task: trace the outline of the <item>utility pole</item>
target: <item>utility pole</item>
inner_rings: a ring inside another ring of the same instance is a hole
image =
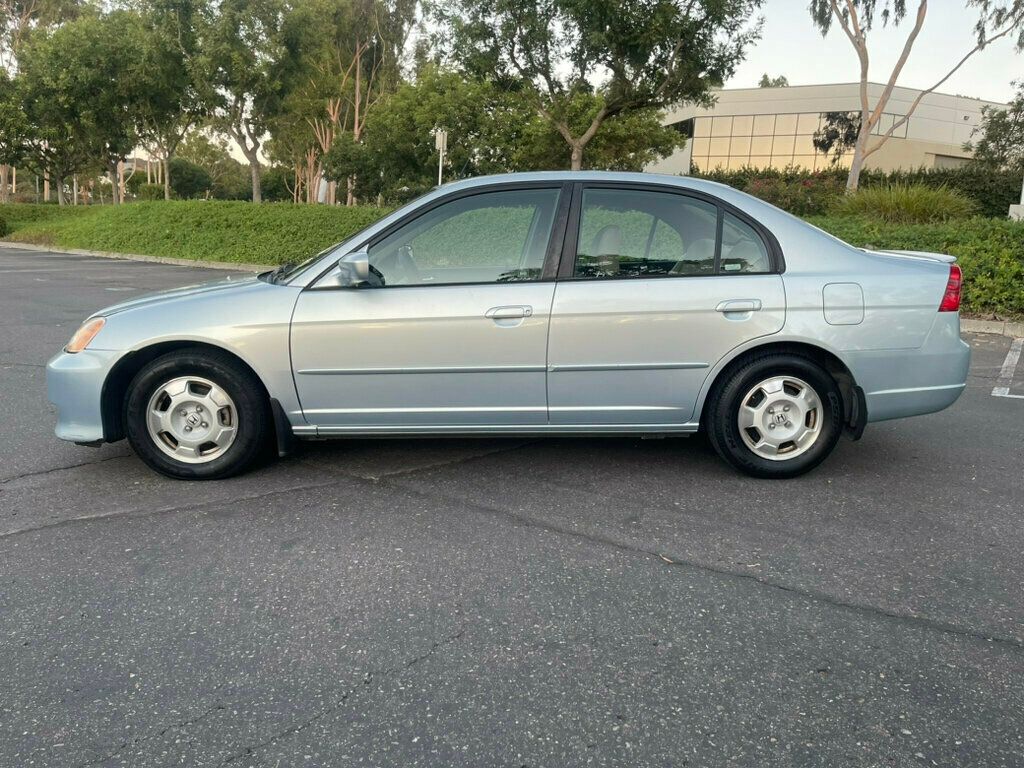
[[[435,147],[439,153],[438,176],[438,186],[442,185],[443,165],[447,148],[447,143],[448,133],[444,130],[437,130],[435,134]]]

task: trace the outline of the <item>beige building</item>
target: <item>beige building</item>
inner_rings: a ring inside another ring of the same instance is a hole
[[[811,138],[822,124],[824,112],[860,112],[859,84],[841,84],[716,90],[714,104],[709,108],[689,106],[668,112],[664,121],[691,138],[682,149],[645,169],[651,172],[676,174],[687,173],[694,167],[706,170],[717,168],[736,169],[745,166],[782,168],[793,165],[811,169],[829,168],[832,159],[816,152]],[[967,97],[935,93],[927,94],[910,117],[896,131],[883,147],[866,159],[866,167],[884,170],[957,166],[971,157],[962,148],[981,121],[983,106],[1003,107],[1007,105]],[[896,87],[874,132],[883,134],[904,115],[921,92],[915,89]],[[875,105],[885,86],[873,82],[869,86],[869,100]],[[848,155],[839,164],[850,165]]]

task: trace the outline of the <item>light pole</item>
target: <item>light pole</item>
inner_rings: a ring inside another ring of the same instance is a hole
[[[447,147],[447,140],[448,136],[447,131],[440,129],[435,132],[435,147],[439,153],[438,176],[438,186],[442,185],[443,165]]]
[[[1009,218],[1015,220],[1024,221],[1024,182],[1022,182],[1022,186],[1020,203],[1016,205],[1011,205],[1009,211]]]

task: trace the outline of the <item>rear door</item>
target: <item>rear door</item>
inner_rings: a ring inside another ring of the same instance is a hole
[[[736,345],[781,330],[785,319],[785,298],[775,243],[753,222],[711,198],[648,185],[576,184],[576,190],[551,313],[548,352],[549,419],[552,424],[677,426],[695,420],[695,401],[710,369]]]

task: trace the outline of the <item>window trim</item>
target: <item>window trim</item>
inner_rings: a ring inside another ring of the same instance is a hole
[[[736,277],[742,274],[721,272],[721,254],[724,214],[729,213],[752,228],[765,245],[772,268],[765,272],[750,273],[743,276],[784,274],[785,262],[781,247],[777,239],[765,226],[745,212],[728,202],[699,190],[687,189],[655,183],[602,181],[574,182],[569,210],[569,218],[558,267],[558,281],[602,283],[612,281],[632,281],[652,279],[664,279]],[[715,273],[710,275],[676,274],[648,275],[643,277],[607,277],[603,278],[579,277],[575,276],[575,264],[582,221],[582,194],[589,189],[603,189],[631,191],[658,192],[686,197],[714,205],[717,209],[715,256]]]
[[[360,241],[346,252],[353,253],[372,247],[395,232],[443,205],[463,199],[495,193],[512,191],[557,190],[554,213],[541,271],[541,277],[535,280],[459,282],[436,282],[368,288],[356,288],[326,285],[320,287],[319,282],[335,268],[337,261],[331,263],[302,290],[332,291],[375,290],[464,286],[483,286],[526,285],[553,282],[563,247],[569,220],[570,196],[571,183],[563,181],[522,181],[497,184],[457,191],[436,199],[425,205],[418,207],[373,236]]]

